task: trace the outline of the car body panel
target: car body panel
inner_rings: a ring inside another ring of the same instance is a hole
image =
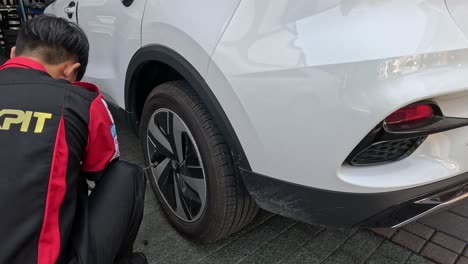
[[[455,20],[458,25],[463,32],[468,38],[468,17],[467,13],[468,7],[468,2],[463,0],[446,0],[446,3],[448,8]]]
[[[205,76],[210,60],[212,54],[220,38],[241,0],[214,0],[192,1],[175,0],[167,1],[153,1],[149,0],[147,4],[142,27],[142,46],[153,45],[159,45],[168,47],[183,57],[203,76]]]
[[[468,166],[468,128],[464,127],[431,135],[409,156],[401,160],[374,166],[349,166],[346,161],[347,157],[369,132],[397,109],[422,100],[434,101],[446,116],[468,118],[468,7],[463,0],[274,0],[203,0],[198,2],[183,0],[136,0],[127,8],[120,1],[100,0],[79,0],[77,20],[89,36],[91,47],[90,62],[85,79],[97,83],[110,100],[123,108],[132,93],[125,89],[139,89],[131,74],[150,59],[173,63],[184,78],[193,86],[216,119],[219,127],[230,128],[224,135],[230,144],[233,161],[248,190],[259,206],[270,211],[310,223],[338,226],[389,226],[420,217],[422,211],[416,210],[409,213],[405,206],[412,207],[422,199],[445,194],[445,190],[467,190]],[[64,16],[64,7],[72,0],[59,0],[48,8],[48,12]],[[389,221],[393,212],[400,217]],[[236,155],[238,147],[246,154]],[[139,117],[132,112],[135,123]]]
[[[345,164],[346,157],[370,130],[392,112],[406,105],[426,98],[438,102],[444,113],[460,117],[468,117],[465,106],[468,102],[466,91],[468,86],[468,42],[462,26],[464,17],[448,10],[444,0],[392,1],[358,0],[320,0],[311,2],[306,0],[232,0],[192,2],[180,0],[172,1],[137,0],[129,7],[106,0],[79,0],[78,20],[90,38],[91,48],[90,64],[85,78],[99,85],[105,94],[122,108],[125,104],[124,84],[127,67],[133,55],[142,47],[153,45],[168,47],[188,61],[204,78],[232,124],[254,172],[292,183],[328,190],[348,192],[373,193],[401,190],[436,182],[468,171],[464,161],[468,156],[466,127],[430,136],[415,153],[403,160],[383,165],[364,167],[353,167]],[[49,7],[50,12],[59,13],[61,0]],[[447,0],[448,7],[460,5],[461,1]]]
[[[365,0],[343,1],[291,1],[243,0],[216,49],[206,80],[210,87],[229,87],[233,90],[228,94],[215,94],[223,106],[238,135],[253,171],[280,180],[321,189],[346,192],[373,193],[401,190],[427,184],[449,178],[467,171],[468,144],[467,129],[463,128],[430,136],[416,152],[406,159],[384,165],[364,167],[352,167],[345,164],[346,157],[370,130],[395,110],[419,100],[430,99],[440,103],[444,113],[468,118],[466,89],[468,85],[468,42],[450,15],[443,0],[413,1],[373,1]]]
[[[146,4],[146,0],[136,0],[128,7],[124,6],[121,1],[101,0],[79,0],[77,13],[75,15],[78,19],[79,25],[83,28],[87,35],[90,43],[90,51],[89,62],[84,80],[95,83],[108,100],[124,108],[124,88],[126,72],[129,63],[133,55],[141,46],[141,26],[144,9]],[[47,8],[46,12],[67,18],[62,7],[67,5],[72,0],[60,0],[55,2]]]
[[[86,76],[86,80],[96,83],[103,92],[107,94],[106,98],[111,99],[115,103],[122,107],[124,106],[124,95],[123,95],[126,71],[129,63],[133,55],[141,46],[141,29],[142,15],[144,11],[146,0],[136,0],[128,7],[124,6],[121,1],[103,0],[80,0],[78,17],[80,26],[84,29],[88,36],[90,43],[90,60]]]

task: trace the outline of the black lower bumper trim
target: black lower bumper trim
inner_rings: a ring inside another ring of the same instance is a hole
[[[468,172],[439,182],[418,187],[397,191],[378,193],[350,193],[330,191],[303,186],[286,182],[245,170],[241,170],[245,186],[260,207],[268,211],[307,223],[332,227],[393,227],[430,209],[429,207],[413,206],[415,202],[468,183]]]

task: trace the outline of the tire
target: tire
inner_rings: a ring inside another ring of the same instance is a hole
[[[178,231],[192,239],[201,242],[212,242],[223,238],[241,229],[253,219],[258,211],[258,207],[245,189],[240,176],[236,174],[230,150],[211,116],[201,101],[185,81],[176,81],[163,84],[155,88],[148,97],[144,106],[141,123],[141,140],[144,152],[146,165],[150,166],[150,159],[159,164],[147,172],[152,188],[160,203],[169,221]]]

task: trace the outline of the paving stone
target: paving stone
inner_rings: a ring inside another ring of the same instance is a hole
[[[398,244],[403,246],[417,253],[421,252],[420,251],[423,247],[426,242],[425,240],[404,230],[400,230],[393,236],[392,241],[393,241]]]
[[[458,215],[454,214],[449,211],[445,211],[429,216],[422,219],[420,221],[438,230],[448,234],[464,241],[468,241],[468,219]]]
[[[223,240],[214,243],[206,244],[202,244],[193,242],[176,232],[169,234],[156,243],[152,243],[147,247],[142,250],[147,256],[151,263],[177,264],[182,263],[197,263],[201,260],[217,251],[222,249],[236,240],[265,223],[263,220],[268,221],[272,217],[263,218],[261,214],[258,220],[253,220],[253,225],[249,225],[246,231],[242,231],[231,236]],[[255,243],[259,241],[255,239],[249,242]]]
[[[359,230],[327,259],[322,263],[332,264],[336,264],[341,263],[345,264],[354,263],[362,263],[370,257],[373,253],[380,245],[384,240],[382,237],[370,232],[366,230]]]
[[[356,230],[346,229],[347,230],[331,229],[325,229],[320,232],[314,237],[300,248],[285,259],[282,263],[290,264],[301,263],[320,263],[328,257],[335,251],[348,239],[353,235]]]
[[[189,259],[194,263],[202,260],[213,253],[221,249],[252,230],[263,224],[275,215],[265,211],[261,210],[260,211],[253,221],[246,227],[240,231],[222,240],[212,243],[206,244],[202,244],[194,243],[189,241],[185,241],[186,247],[183,248],[181,252],[175,252],[170,255],[165,257],[165,264],[176,263],[186,263],[186,260]]]
[[[172,235],[177,233],[173,227],[168,223],[162,211],[158,210],[144,216],[135,245],[135,248],[140,249],[146,248],[159,243],[168,236]]]
[[[151,201],[156,199],[156,198],[153,192],[149,182],[146,183],[145,198],[145,202]]]
[[[468,264],[468,258],[462,256],[458,259],[457,264]]]
[[[445,264],[453,264],[456,262],[458,255],[455,253],[449,250],[439,246],[433,243],[428,243],[424,248],[421,253],[421,255],[426,257],[438,263]]]
[[[264,263],[275,263],[287,257],[290,253],[295,251],[299,247],[304,244],[307,240],[313,237],[320,229],[320,228],[305,224],[301,223],[297,223],[289,229],[277,236],[276,238],[265,245],[259,248],[251,255],[240,261],[239,263],[251,264],[256,263],[260,260]]]
[[[171,251],[168,255],[164,256],[163,264],[182,263],[196,263],[205,257],[211,254],[220,248],[232,242],[232,237],[224,240],[213,243],[207,244],[199,244],[186,240],[187,241],[182,241],[178,248],[180,252],[175,251]],[[170,240],[169,243],[173,243]]]
[[[366,263],[369,264],[387,264],[385,263],[391,264],[404,263],[412,253],[411,251],[396,244],[392,242],[387,240],[382,243],[376,251]]]
[[[434,229],[430,227],[425,225],[418,222],[413,222],[409,224],[404,226],[403,229],[411,233],[427,240],[429,240],[434,233],[435,231]]]
[[[155,200],[151,200],[146,202],[145,201],[144,216],[145,217],[147,215],[152,213],[160,209],[159,203]]]
[[[414,253],[410,256],[410,257],[406,262],[405,264],[430,264],[434,263],[434,262],[418,255]]]
[[[388,239],[392,237],[398,230],[399,229],[393,228],[373,228],[372,231]]]
[[[148,250],[149,258],[155,263],[171,264],[194,263],[204,262],[203,259],[221,250],[225,247],[230,245],[238,239],[244,236],[247,233],[237,233],[223,240],[214,243],[206,244],[202,244],[191,241],[176,232],[175,234],[168,236],[162,241]],[[225,263],[234,263],[234,261],[229,261]],[[257,240],[252,240],[252,242],[260,242]],[[229,254],[234,252],[228,251]]]
[[[431,240],[432,242],[452,251],[457,252],[455,253],[461,254],[463,250],[465,247],[465,242],[460,240],[441,232],[437,232]]]
[[[168,256],[176,253],[180,254],[183,258],[183,263],[193,263],[189,256],[185,254],[187,246],[190,242],[185,238],[176,232],[169,234],[155,243],[151,243],[142,250],[142,251],[147,257],[150,263],[168,263]]]
[[[254,252],[259,248],[268,243],[278,235],[296,223],[296,222],[290,219],[278,216],[275,216],[265,223],[259,226],[242,236],[218,250],[211,255],[201,261],[201,263],[219,263],[223,264],[230,263],[235,263]]]
[[[468,200],[463,200],[456,206],[455,206],[449,210],[456,213],[467,218],[468,218]]]
[[[468,257],[468,247],[465,247],[464,252],[463,250],[463,255],[466,257]]]

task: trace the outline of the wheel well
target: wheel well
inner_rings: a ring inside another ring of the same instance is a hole
[[[157,86],[166,82],[180,80],[184,80],[184,78],[173,68],[166,64],[156,61],[148,61],[141,65],[139,69],[135,73],[133,76],[131,85],[135,88],[134,90],[134,112],[136,120],[140,120],[144,105],[147,98],[150,92]]]
[[[130,123],[137,132],[144,104],[148,95],[156,86],[169,81],[185,80],[191,87],[208,109],[208,111],[213,117],[216,124],[226,139],[233,156],[238,167],[247,170],[252,170],[238,138],[224,110],[201,74],[182,56],[170,48],[158,45],[150,45],[142,48],[136,52],[131,61],[127,70],[125,85],[125,106]]]

